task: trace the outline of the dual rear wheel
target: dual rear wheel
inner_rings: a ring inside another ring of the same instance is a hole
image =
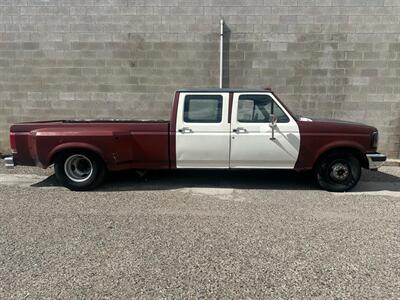
[[[55,159],[54,167],[56,176],[60,183],[71,190],[78,191],[90,190],[96,188],[104,179],[106,171],[103,160],[93,153],[88,151],[75,150],[77,151],[68,151],[60,153]]]

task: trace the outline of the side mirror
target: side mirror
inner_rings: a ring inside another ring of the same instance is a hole
[[[277,123],[277,118],[276,116],[272,114],[271,116],[270,114],[270,125],[271,127],[275,127]]]

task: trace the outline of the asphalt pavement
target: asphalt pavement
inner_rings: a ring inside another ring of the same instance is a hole
[[[97,190],[90,192],[72,192],[58,185],[52,170],[22,167],[6,171],[0,159],[0,299],[131,299],[135,298],[156,299],[204,298],[321,299],[400,299],[400,167],[384,167],[378,172],[364,171],[362,181],[353,191],[346,193],[331,193],[319,190],[309,176],[280,171],[244,171],[236,172],[214,171],[186,171],[152,172],[141,178],[132,172],[110,174],[106,183]]]

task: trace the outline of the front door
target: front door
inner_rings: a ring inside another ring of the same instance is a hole
[[[231,136],[230,168],[278,168],[287,169],[294,168],[299,153],[300,141],[300,137],[298,125],[292,117],[277,100],[272,93],[235,93],[233,98]],[[271,126],[272,114],[276,117],[277,121],[276,126],[272,128]],[[274,136],[271,135],[274,129]]]
[[[228,122],[229,100],[229,93],[180,93],[177,114],[176,139],[176,160],[177,168],[229,168],[230,125]]]

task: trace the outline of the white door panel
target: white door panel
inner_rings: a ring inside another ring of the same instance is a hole
[[[238,121],[238,103],[241,93],[236,93],[233,100],[232,117],[232,122],[231,126],[232,130],[230,158],[230,168],[270,168],[289,169],[294,168],[298,156],[300,145],[300,136],[298,126],[296,122],[279,103],[272,94],[265,93],[273,99],[275,104],[286,114],[289,120],[285,123],[277,123],[274,132],[275,139],[272,139],[272,129],[269,123],[258,123],[242,122]],[[263,93],[251,93],[253,95],[258,94],[263,95]],[[244,96],[250,93],[243,93]]]
[[[229,133],[219,133],[197,132],[194,134],[181,134],[176,136],[177,153],[177,168],[229,168]]]
[[[229,100],[229,93],[180,93],[177,115],[176,142],[176,162],[177,168],[229,168],[230,127],[228,122]],[[221,120],[217,123],[211,123],[189,122],[185,121],[184,116],[185,100],[187,96],[191,97],[196,96],[222,96],[222,101]]]
[[[275,132],[275,140],[270,140],[272,133],[264,129],[256,132],[249,131],[246,133],[232,133],[231,150],[231,157],[230,168],[293,168],[296,162],[298,156],[300,137],[298,133],[280,131],[278,124],[278,128]]]

